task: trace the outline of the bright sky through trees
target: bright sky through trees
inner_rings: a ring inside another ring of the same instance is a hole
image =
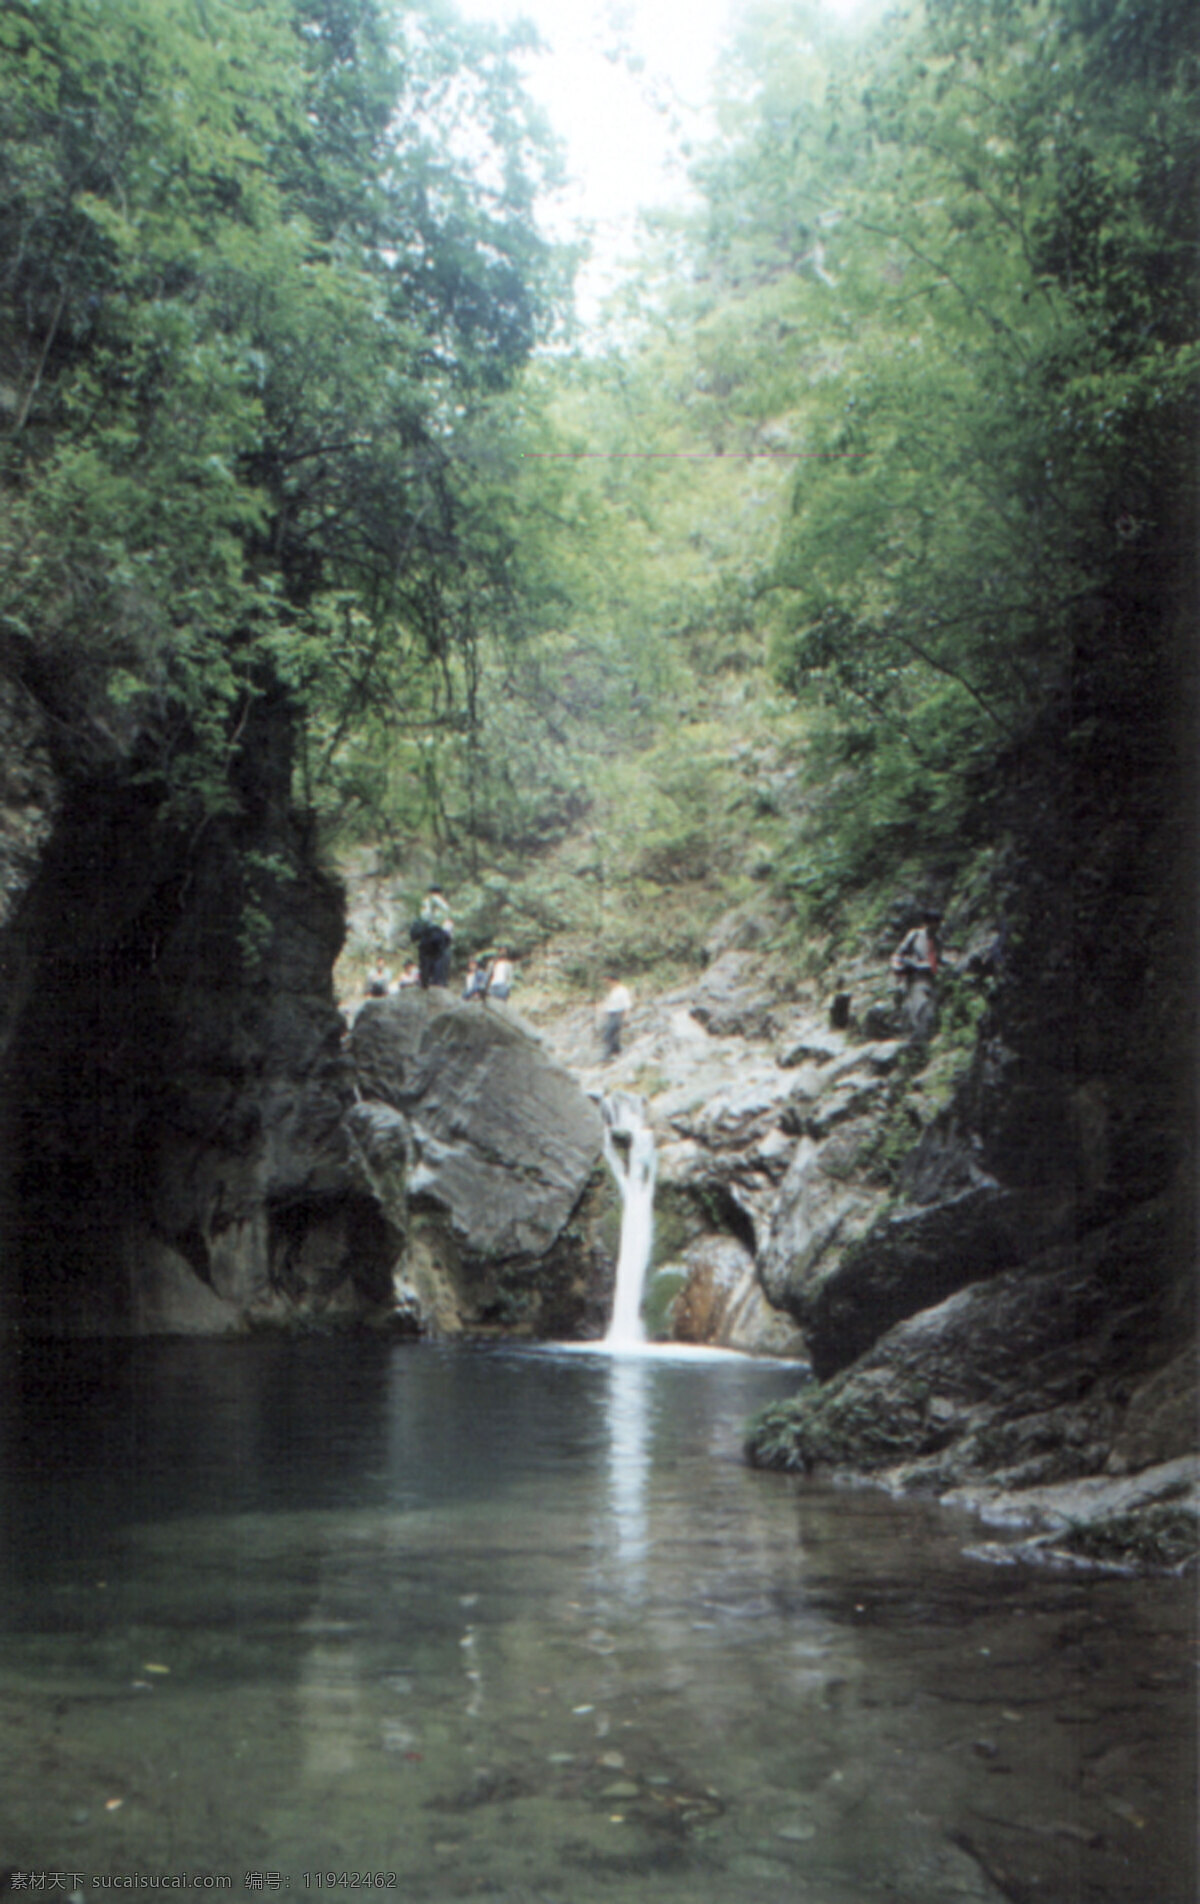
[[[686,144],[704,132],[710,76],[724,28],[727,0],[645,0],[635,6],[605,5],[602,0],[463,0],[460,10],[467,16],[505,22],[522,15],[534,19],[548,52],[528,64],[528,85],[567,144],[570,183],[548,219],[556,237],[573,238],[588,229],[594,255],[580,275],[577,295],[581,316],[590,318],[632,247],[638,209],[680,197],[685,189]]]
[[[577,237],[582,226],[590,229],[593,255],[578,280],[577,305],[585,322],[595,315],[600,299],[617,281],[622,261],[631,255],[639,209],[680,200],[685,195],[688,147],[714,130],[707,109],[714,67],[723,43],[737,23],[737,6],[729,0],[517,0],[459,0],[465,17],[505,23],[522,16],[533,19],[548,51],[528,64],[528,85],[567,144],[570,183],[548,221],[556,237]],[[823,0],[828,10],[845,22],[866,10],[866,0]]]

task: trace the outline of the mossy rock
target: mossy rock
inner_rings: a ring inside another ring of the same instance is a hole
[[[836,1380],[825,1384],[814,1384],[795,1398],[769,1404],[747,1423],[744,1440],[745,1456],[752,1466],[806,1473],[818,1468],[852,1468],[866,1472],[886,1467],[928,1450],[938,1437],[925,1418],[921,1397],[890,1395],[887,1401],[859,1384],[852,1386]]]
[[[642,1310],[647,1336],[653,1341],[667,1341],[671,1339],[671,1310],[677,1297],[687,1280],[686,1270],[672,1265],[650,1275],[646,1289]]]
[[[655,1269],[675,1263],[683,1256],[690,1245],[712,1228],[701,1203],[694,1192],[685,1187],[659,1187],[655,1198],[652,1264]]]
[[[1175,1502],[1155,1502],[1140,1510],[1079,1524],[1054,1542],[1055,1547],[1096,1562],[1155,1569],[1180,1567],[1200,1559],[1200,1519],[1195,1508]]]

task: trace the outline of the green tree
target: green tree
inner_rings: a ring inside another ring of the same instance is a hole
[[[134,745],[183,806],[221,806],[250,700],[280,681],[318,724],[316,750],[330,764],[385,665],[436,673],[476,639],[472,595],[494,552],[475,542],[461,440],[477,438],[489,403],[553,322],[562,271],[532,222],[534,197],[554,158],[517,81],[521,37],[465,27],[448,13],[369,0],[270,0],[249,9],[228,0],[14,0],[0,20],[0,398],[6,422],[0,453],[0,621],[5,659],[43,703],[70,769]]]
[[[709,201],[698,266],[700,346],[725,368],[719,406],[761,426],[772,417],[797,453],[797,471],[773,569],[764,586],[780,679],[797,694],[822,697],[835,719],[814,754],[825,785],[825,834],[797,877],[823,893],[913,853],[954,852],[993,763],[1025,734],[1089,648],[1093,665],[1124,665],[1131,649],[1163,637],[1186,577],[1195,518],[1193,451],[1198,355],[1193,211],[1200,164],[1194,15],[1171,0],[1147,9],[1112,0],[1071,0],[1054,8],[989,0],[944,0],[891,20],[859,55],[820,46],[801,8],[765,9],[744,40],[727,139],[699,173]],[[777,54],[790,24],[791,59]]]

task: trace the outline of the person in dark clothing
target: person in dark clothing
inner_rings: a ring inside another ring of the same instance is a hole
[[[410,935],[418,948],[419,982],[423,989],[432,985],[445,986],[449,980],[454,927],[450,910],[438,885],[434,884],[430,888],[421,908],[421,915],[411,929]]]

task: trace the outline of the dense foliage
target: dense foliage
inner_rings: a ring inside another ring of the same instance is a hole
[[[1177,642],[1194,578],[1199,122],[1193,10],[1175,0],[928,0],[843,43],[797,0],[765,0],[744,14],[723,72],[720,134],[693,169],[701,210],[655,221],[605,340],[540,355],[565,293],[565,263],[538,237],[534,201],[555,168],[518,78],[524,38],[469,29],[434,5],[365,0],[10,0],[0,24],[0,657],[39,697],[67,760],[137,750],[177,804],[220,806],[251,701],[282,683],[301,715],[300,791],[334,836],[385,838],[401,864],[416,845],[470,892],[482,932],[569,933],[627,963],[696,954],[709,915],[771,881],[803,916],[829,912],[880,874],[947,877],[991,826],[989,795],[1057,698],[1069,745],[1095,717],[1100,678],[1132,709],[1157,651]]]
[[[507,558],[474,493],[491,403],[553,321],[557,266],[532,217],[552,156],[517,82],[519,44],[417,6],[389,9],[379,0],[116,0],[13,0],[0,17],[0,624],[6,661],[43,703],[64,763],[77,766],[133,747],[174,803],[207,811],[229,801],[229,769],[252,699],[283,682],[312,718],[307,770],[318,774],[367,705],[406,704],[412,674],[436,719],[460,720],[475,637],[475,602]]]
[[[1179,599],[1190,588],[1198,354],[1195,208],[1200,165],[1195,15],[1186,5],[1067,0],[1058,5],[937,0],[896,18],[853,58],[821,53],[799,7],[765,9],[746,34],[730,107],[731,134],[703,171],[709,211],[700,259],[703,356],[727,368],[720,414],[785,427],[798,458],[787,518],[764,587],[780,679],[800,695],[820,695],[836,715],[815,753],[830,789],[795,882],[819,899],[911,856],[954,860],[997,765],[1027,734],[1087,648],[1132,648],[1180,638]]]

